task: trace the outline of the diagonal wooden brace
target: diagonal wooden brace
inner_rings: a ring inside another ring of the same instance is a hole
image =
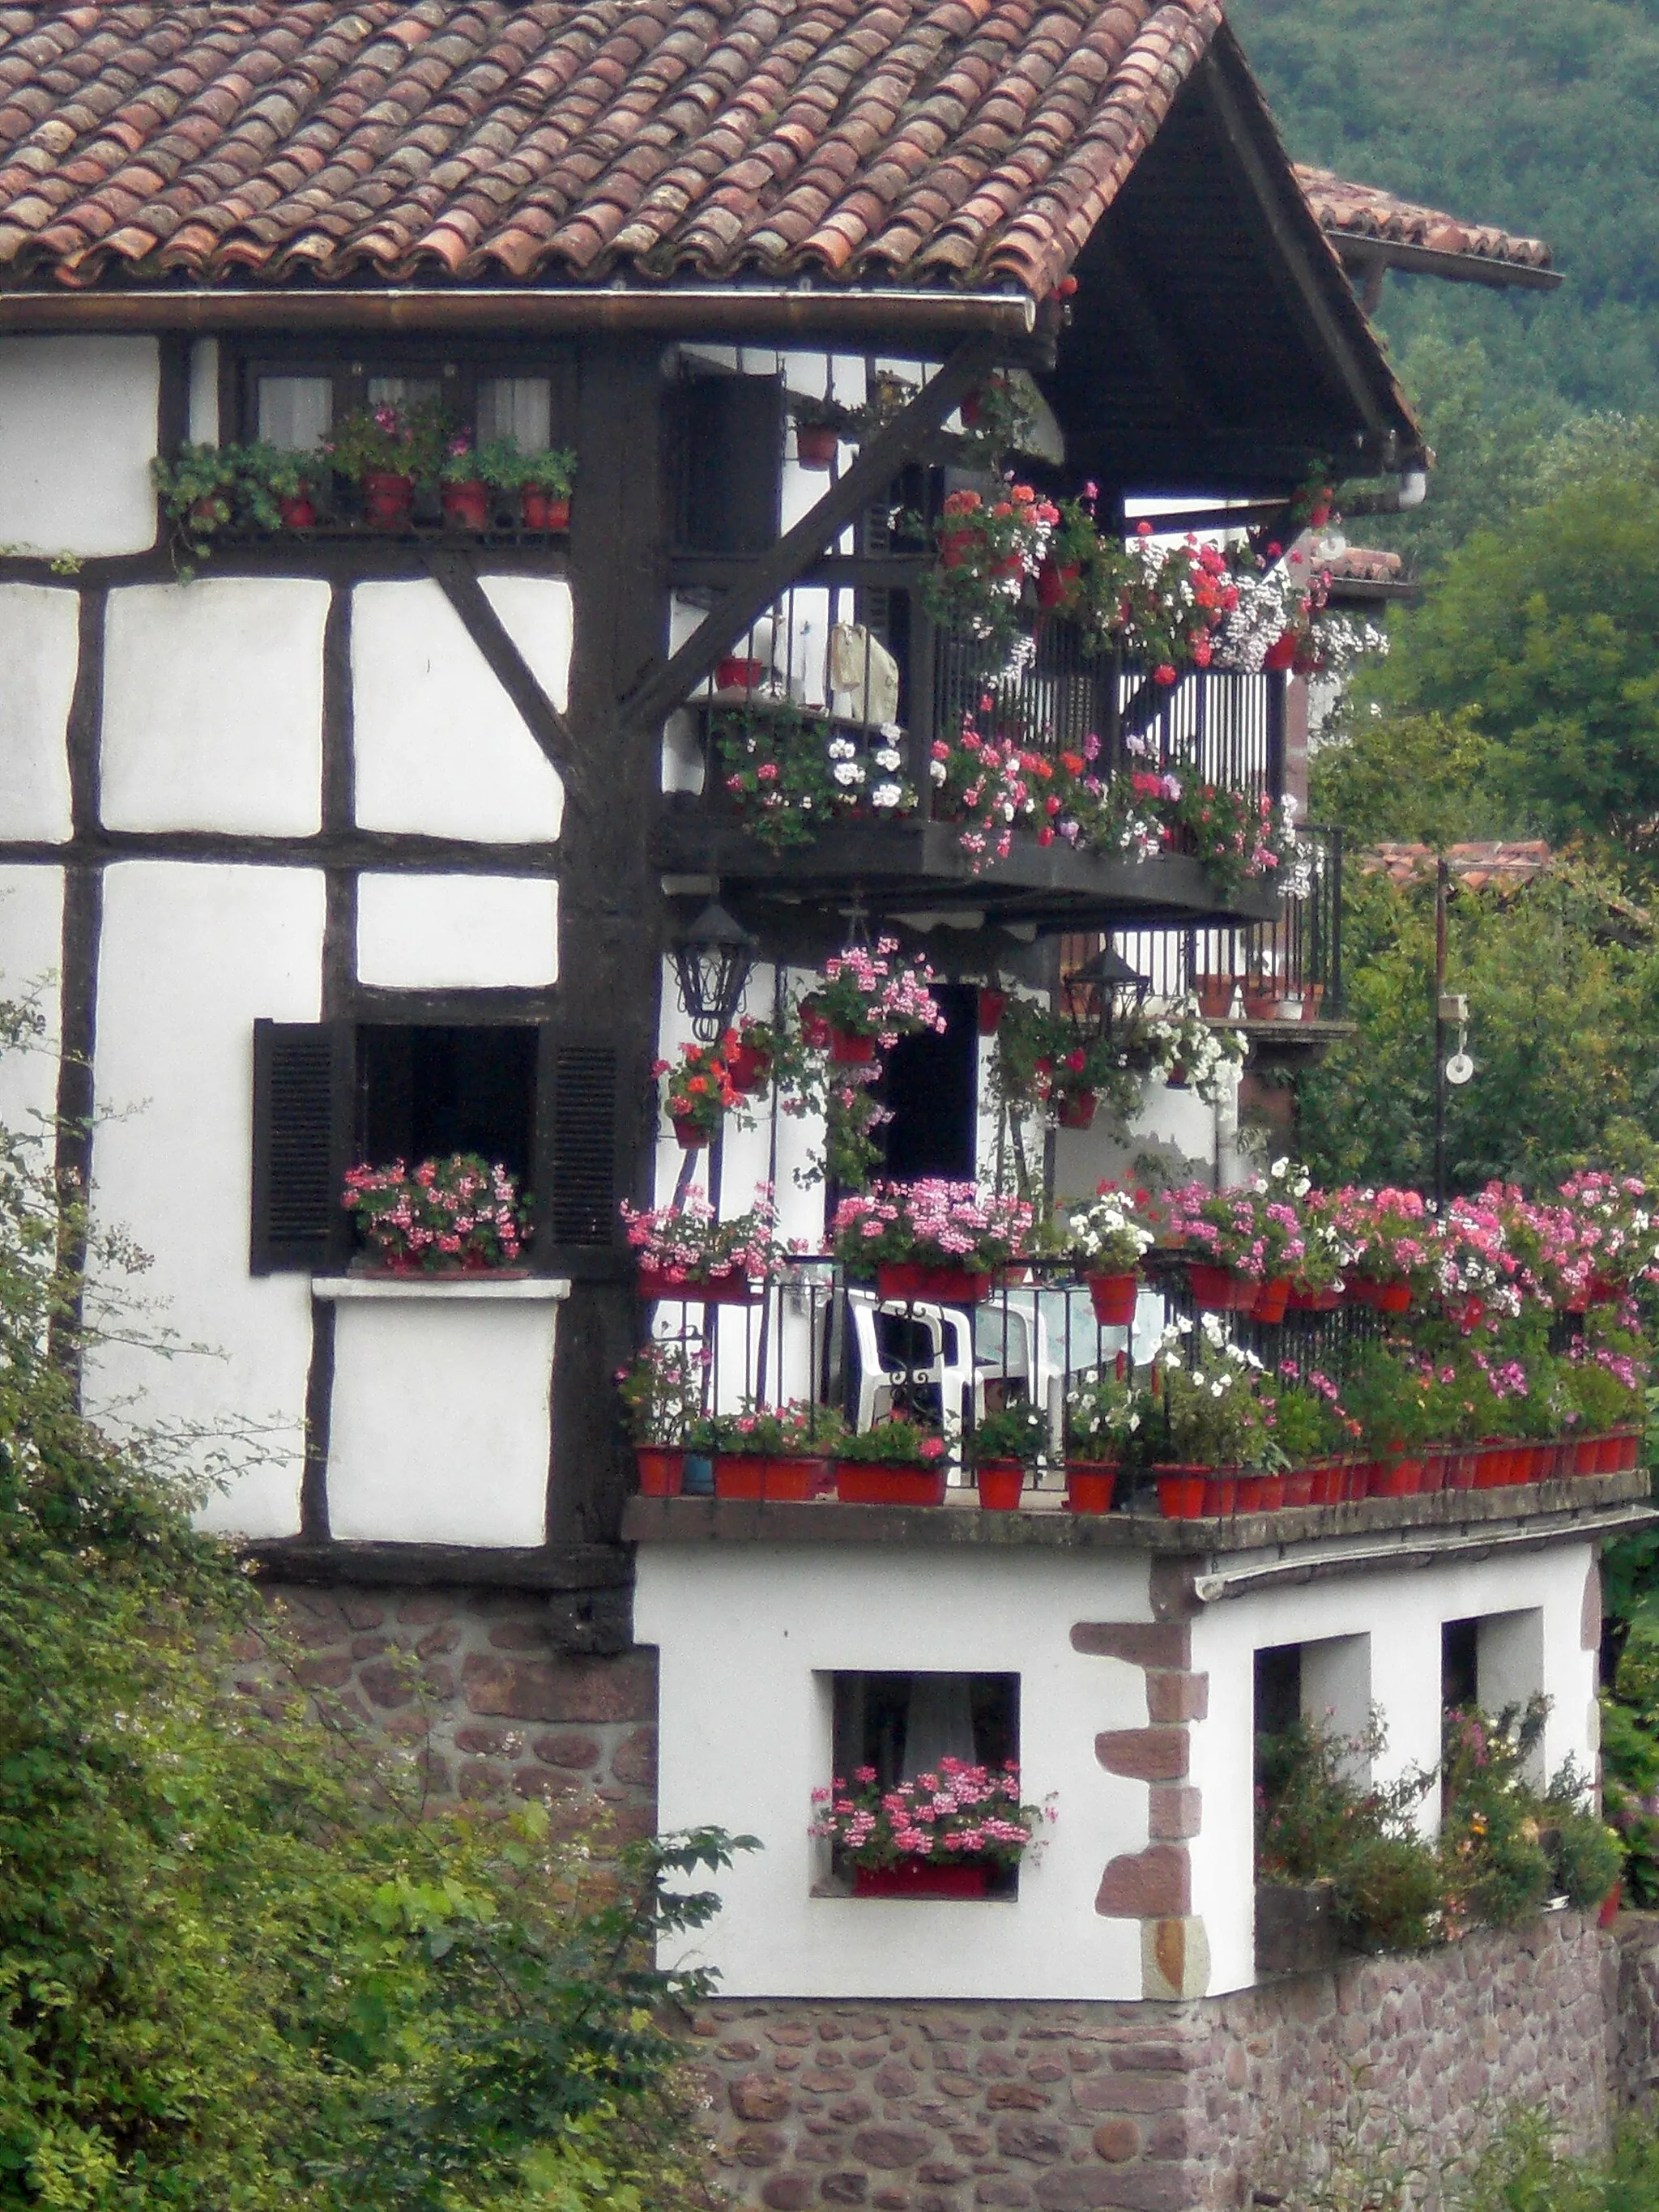
[[[424,555],[425,565],[458,614],[471,639],[523,719],[541,750],[559,774],[565,787],[566,804],[579,812],[582,811],[575,744],[568,725],[533,672],[483,589],[471,560],[466,555],[434,550]]]

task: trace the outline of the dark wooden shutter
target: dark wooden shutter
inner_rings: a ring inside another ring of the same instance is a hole
[[[251,1264],[252,1272],[319,1271],[343,1261],[349,1239],[341,1191],[349,1136],[351,1032],[344,1024],[290,1024],[258,1020],[254,1024]]]
[[[757,555],[769,550],[780,534],[781,467],[784,442],[784,396],[781,379],[715,373],[692,376],[672,389],[668,411],[678,492],[677,536],[680,545],[688,550],[732,555]]]
[[[619,1231],[617,1211],[617,1064],[615,1048],[605,1043],[550,1041],[543,1061],[550,1076],[546,1151],[548,1183],[544,1218],[554,1246],[610,1247]]]

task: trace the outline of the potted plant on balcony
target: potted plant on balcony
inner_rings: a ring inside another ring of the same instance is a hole
[[[763,1284],[781,1257],[782,1248],[775,1234],[775,1214],[771,1186],[758,1185],[751,1209],[728,1220],[720,1220],[701,1188],[694,1185],[676,1205],[656,1210],[636,1209],[623,1200],[619,1206],[628,1242],[639,1260],[638,1294],[643,1300],[666,1298],[712,1304],[750,1304],[763,1294]]]
[[[1067,1393],[1065,1406],[1065,1437],[1068,1510],[1074,1513],[1097,1514],[1111,1510],[1119,1473],[1126,1460],[1141,1455],[1146,1442],[1146,1395],[1130,1380],[1127,1364],[1124,1376],[1105,1367],[1080,1373]]]
[[[930,1030],[943,1034],[946,1020],[927,988],[935,979],[927,963],[902,958],[896,939],[882,936],[872,951],[858,945],[826,961],[822,985],[815,994],[817,1011],[829,1025],[830,1057],[846,1066],[874,1061],[878,1044],[889,1049],[900,1035]]]
[[[1246,1040],[1239,1029],[1212,1022],[1192,994],[1182,994],[1170,1000],[1163,1010],[1146,1015],[1139,1026],[1137,1042],[1147,1054],[1151,1069],[1174,1088],[1178,1070],[1182,1083],[1207,1103],[1215,1104],[1236,1080],[1247,1051]]]
[[[741,1106],[740,1095],[731,1081],[723,1039],[711,1045],[693,1042],[682,1044],[678,1062],[661,1060],[653,1063],[653,1074],[664,1080],[665,1108],[682,1149],[696,1150],[709,1145],[727,1111]]]
[[[835,1407],[811,1400],[791,1401],[778,1411],[779,1437],[766,1471],[764,1495],[769,1500],[804,1501],[833,1492],[835,1486],[835,1465],[848,1432],[846,1423]]]
[[[851,1279],[866,1280],[873,1274],[880,1297],[892,1302],[921,1297],[953,1306],[975,1304],[989,1289],[994,1274],[1027,1254],[1034,1218],[1031,1206],[1010,1196],[981,1193],[973,1182],[931,1178],[908,1183],[875,1182],[866,1193],[851,1194],[839,1204],[830,1226],[833,1249]]]
[[[981,1508],[999,1510],[1018,1510],[1025,1480],[1050,1447],[1048,1420],[1044,1409],[1023,1398],[987,1414],[974,1431],[969,1452],[975,1468]]]
[[[189,557],[178,568],[181,582],[189,580],[193,562],[210,556],[212,539],[222,531],[237,525],[261,531],[311,527],[317,520],[308,486],[318,464],[307,456],[283,452],[267,442],[245,446],[181,445],[176,460],[153,459],[150,471],[172,528],[176,549]]]
[[[865,814],[884,820],[915,810],[915,788],[902,774],[902,731],[898,725],[882,726],[872,745],[860,744],[820,714],[809,714],[786,698],[772,704],[723,709],[715,715],[712,734],[720,767],[722,788],[751,836],[774,853],[811,845],[835,819]]]
[[[343,1205],[356,1216],[373,1272],[394,1275],[470,1274],[512,1269],[521,1258],[524,1218],[516,1179],[500,1164],[491,1164],[478,1154],[459,1152],[420,1162],[410,1172],[400,1158],[384,1167],[363,1163],[346,1171]]]
[[[1253,793],[1190,777],[1182,781],[1178,796],[1167,803],[1166,817],[1223,896],[1234,896],[1248,883],[1271,878],[1292,895],[1306,893],[1307,884],[1300,872],[1285,866],[1295,850],[1294,820],[1295,801],[1288,793],[1278,806],[1266,792]]]
[[[453,527],[480,534],[489,527],[491,518],[490,487],[483,474],[481,458],[470,433],[462,430],[448,438],[439,471],[441,501],[445,522]]]
[[[894,1419],[842,1437],[836,1447],[836,1486],[841,1503],[933,1507],[943,1504],[946,1467],[945,1446],[942,1436],[908,1419]]]
[[[1096,1320],[1103,1327],[1127,1328],[1133,1323],[1139,1286],[1137,1273],[1139,1261],[1157,1239],[1145,1216],[1150,1203],[1147,1193],[1102,1182],[1091,1200],[1072,1206],[1066,1213],[1063,1232],[1066,1249],[1085,1278]]]
[[[1350,1302],[1370,1305],[1387,1314],[1401,1315],[1410,1309],[1414,1291],[1424,1290],[1441,1274],[1442,1240],[1421,1194],[1410,1190],[1385,1188],[1373,1190],[1347,1189],[1333,1194],[1328,1217],[1350,1259],[1346,1273]],[[1456,1283],[1441,1285],[1461,1297],[1494,1285],[1498,1279],[1482,1262],[1458,1271]]]
[[[856,1896],[975,1898],[986,1895],[994,1869],[1018,1868],[1045,1818],[1054,1819],[1053,1807],[1021,1804],[1018,1768],[1013,1762],[991,1770],[947,1755],[932,1770],[883,1791],[875,1768],[855,1768],[850,1784],[837,1777],[830,1788],[813,1790],[812,1836],[830,1842],[837,1857],[852,1868]]]
[[[442,459],[447,428],[441,407],[425,402],[405,409],[387,404],[356,410],[337,422],[322,447],[335,472],[360,484],[368,526],[375,531],[402,532],[410,526],[416,487],[436,481]]]
[[[523,526],[529,531],[543,530],[556,535],[568,532],[577,458],[574,449],[550,447],[520,453],[514,482],[520,494]]]
[[[1044,557],[1060,511],[1025,483],[1012,483],[988,500],[972,489],[947,493],[941,514],[932,532],[938,564],[922,579],[922,603],[935,620],[976,645],[984,666],[1000,665],[1019,629],[1021,600],[1027,578],[1035,574]]]
[[[1204,1311],[1257,1310],[1259,1318],[1282,1317],[1291,1281],[1305,1252],[1300,1203],[1310,1189],[1304,1172],[1281,1160],[1248,1183],[1220,1192],[1196,1183],[1170,1193],[1163,1204],[1170,1241],[1197,1254],[1188,1263],[1189,1282],[1195,1304]],[[1259,1304],[1263,1285],[1274,1285],[1276,1313],[1261,1314]]]
[[[1263,1364],[1255,1353],[1227,1340],[1213,1315],[1204,1315],[1196,1328],[1178,1320],[1167,1332],[1153,1362],[1153,1388],[1166,1457],[1156,1467],[1161,1511],[1166,1518],[1190,1517],[1195,1514],[1230,1515],[1237,1510],[1239,1474],[1261,1468],[1271,1453],[1271,1406],[1262,1395]]]
[[[854,412],[831,398],[792,393],[787,406],[795,425],[796,459],[802,469],[823,473],[833,466],[842,437],[854,426]]]
[[[617,1371],[617,1389],[635,1451],[641,1495],[674,1496],[682,1491],[687,1441],[693,1424],[701,1419],[708,1354],[681,1341],[653,1340],[644,1346],[633,1361]]]

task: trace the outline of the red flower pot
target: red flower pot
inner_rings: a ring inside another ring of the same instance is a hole
[[[803,469],[817,471],[828,471],[835,463],[840,441],[838,431],[832,425],[798,423],[796,427],[796,459]]]
[[[1289,1510],[1297,1510],[1310,1507],[1314,1503],[1314,1470],[1304,1468],[1287,1471],[1283,1478],[1285,1507]]]
[[[752,1095],[764,1088],[771,1066],[770,1055],[760,1048],[740,1042],[727,1053],[726,1061],[728,1076],[733,1088],[744,1096]]]
[[[977,1030],[981,1036],[993,1036],[996,1033],[1007,1002],[1007,994],[994,988],[981,987],[977,995]]]
[[[1139,1278],[1133,1273],[1112,1275],[1097,1274],[1085,1278],[1095,1318],[1100,1327],[1129,1327],[1133,1321],[1139,1291]]]
[[[568,495],[548,496],[546,510],[546,526],[550,532],[556,534],[568,533],[570,522],[571,502]]]
[[[441,500],[445,521],[458,528],[479,533],[489,527],[491,497],[488,486],[481,480],[476,479],[463,483],[446,483],[441,489]]]
[[[1092,1127],[1097,1103],[1097,1096],[1093,1091],[1066,1093],[1060,1101],[1057,1115],[1058,1126],[1063,1129],[1086,1130]]]
[[[1202,1486],[1202,1512],[1207,1516],[1224,1516],[1232,1515],[1237,1508],[1239,1480],[1236,1474],[1206,1471]]]
[[[1323,1506],[1340,1502],[1341,1487],[1341,1469],[1335,1462],[1314,1466],[1309,1470],[1310,1503],[1314,1505]]]
[[[1596,1473],[1599,1463],[1600,1438],[1580,1435],[1572,1440],[1571,1468],[1574,1476],[1585,1476]]]
[[[1511,1480],[1511,1468],[1515,1455],[1507,1442],[1489,1439],[1482,1448],[1475,1470],[1474,1485],[1475,1489],[1489,1489],[1507,1486]]]
[[[1297,641],[1294,632],[1285,630],[1267,650],[1262,664],[1264,672],[1279,672],[1291,669],[1295,660]]]
[[[672,1116],[674,1135],[684,1150],[693,1151],[707,1147],[711,1141],[711,1133],[691,1117]]]
[[[980,542],[980,532],[969,528],[940,532],[937,540],[938,552],[941,566],[947,569],[955,569],[966,564],[972,556]]]
[[[1207,1019],[1218,1020],[1224,1018],[1231,1006],[1235,988],[1235,981],[1231,975],[1206,975],[1194,978],[1194,986],[1199,1000],[1200,1013]]]
[[[978,1304],[991,1286],[990,1275],[965,1269],[909,1263],[878,1263],[877,1279],[878,1295],[884,1302],[898,1303],[920,1298],[933,1303],[960,1306]]]
[[[714,1487],[717,1498],[753,1500],[761,1498],[764,1493],[766,1460],[760,1453],[720,1453],[714,1460]]]
[[[674,1497],[681,1493],[685,1455],[683,1450],[638,1446],[635,1454],[641,1496]]]
[[[830,1055],[833,1063],[839,1065],[869,1065],[876,1057],[877,1039],[873,1036],[831,1026],[829,1030]]]
[[[1079,574],[1079,567],[1071,564],[1062,565],[1045,557],[1037,568],[1035,582],[1036,601],[1040,609],[1050,611],[1065,604]]]
[[[817,1494],[825,1462],[808,1457],[780,1456],[768,1458],[764,1464],[763,1494],[766,1500],[779,1502],[806,1502]]]
[[[548,526],[548,495],[544,488],[537,486],[523,486],[520,496],[521,524],[525,529],[533,531],[545,531]]]
[[[1183,1064],[1176,1063],[1170,1067],[1164,1077],[1165,1088],[1169,1090],[1183,1090],[1188,1087],[1187,1077]]]
[[[1155,1469],[1161,1517],[1168,1519],[1200,1518],[1204,1513],[1206,1480],[1204,1470],[1182,1467]]]
[[[1194,1303],[1201,1311],[1243,1311],[1249,1309],[1257,1295],[1258,1285],[1224,1267],[1197,1261],[1188,1262],[1188,1282]]]
[[[1446,1454],[1445,1487],[1454,1491],[1467,1491],[1475,1487],[1480,1454],[1477,1449],[1461,1448]]]
[[[362,478],[367,521],[373,529],[398,532],[410,526],[415,485],[412,477],[386,471],[367,471]]]
[[[842,1461],[836,1466],[836,1488],[838,1499],[844,1504],[933,1507],[943,1504],[945,1484],[945,1469],[942,1462],[936,1466]]]
[[[278,506],[283,526],[290,529],[307,529],[314,526],[317,520],[314,505],[308,491],[302,491],[297,495],[278,498]]]
[[[761,684],[763,672],[762,660],[752,657],[727,656],[716,663],[714,684],[717,691],[752,691]]]
[[[1328,1286],[1314,1290],[1292,1284],[1288,1292],[1286,1302],[1287,1310],[1293,1311],[1330,1311],[1339,1310],[1344,1303],[1344,1293]]]
[[[1262,1323],[1271,1325],[1282,1322],[1286,1310],[1291,1287],[1288,1279],[1279,1278],[1267,1280],[1260,1285],[1249,1310],[1253,1318]]]
[[[854,1866],[854,1895],[866,1897],[904,1897],[958,1899],[983,1898],[987,1893],[992,1869],[987,1864],[938,1863],[921,1859],[906,1858],[885,1867]]]
[[[1369,1305],[1385,1314],[1401,1315],[1410,1310],[1412,1297],[1409,1285],[1403,1279],[1382,1279],[1356,1274],[1349,1279],[1349,1293],[1352,1302]]]
[[[1447,1486],[1447,1455],[1442,1452],[1425,1453],[1419,1462],[1420,1471],[1419,1485],[1419,1494],[1429,1495],[1440,1493]]]
[[[1622,1877],[1615,1882],[1598,1909],[1596,1923],[1598,1929],[1604,1931],[1612,1929],[1622,1905]]]
[[[1018,1461],[994,1461],[983,1463],[975,1470],[980,1507],[984,1510],[1018,1511],[1024,1483],[1024,1468]]]
[[[1370,1494],[1377,1497],[1396,1498],[1414,1496],[1419,1493],[1422,1471],[1420,1461],[1413,1456],[1391,1457],[1378,1463],[1370,1486]]]
[[[726,1304],[752,1304],[763,1297],[763,1285],[753,1285],[745,1274],[730,1270],[698,1276],[641,1266],[638,1275],[637,1293],[642,1300],[671,1298],[690,1303]]]
[[[1075,1462],[1066,1468],[1067,1509],[1074,1514],[1103,1514],[1111,1511],[1118,1469],[1114,1463]]]

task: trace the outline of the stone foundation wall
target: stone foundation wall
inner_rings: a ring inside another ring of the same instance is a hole
[[[978,2207],[1032,2208],[1032,2212],[1231,2212],[1293,2179],[1295,2148],[1404,2125],[1421,2131],[1416,2150],[1432,2162],[1464,2150],[1505,2104],[1549,2105],[1585,2148],[1605,2133],[1620,1948],[1583,1916],[1563,1913],[1510,1935],[1484,1934],[1425,1958],[1353,1961],[1333,1974],[1299,1976],[1223,1999],[1132,2004],[716,2002],[696,2020],[723,2181],[738,2200],[784,2212],[866,2204],[879,2212],[975,2212]],[[1659,1992],[1659,1964],[1650,1941],[1635,1978]]]
[[[611,1657],[561,1653],[547,1602],[532,1592],[266,1584],[264,1593],[305,1654],[297,1672],[306,1687],[332,1693],[355,1717],[422,1759],[433,1796],[488,1803],[536,1797],[576,1800],[590,1791],[610,1808],[624,1838],[650,1834],[655,1826],[656,1654],[640,1648]],[[257,1694],[266,1684],[252,1671],[241,1685]]]

